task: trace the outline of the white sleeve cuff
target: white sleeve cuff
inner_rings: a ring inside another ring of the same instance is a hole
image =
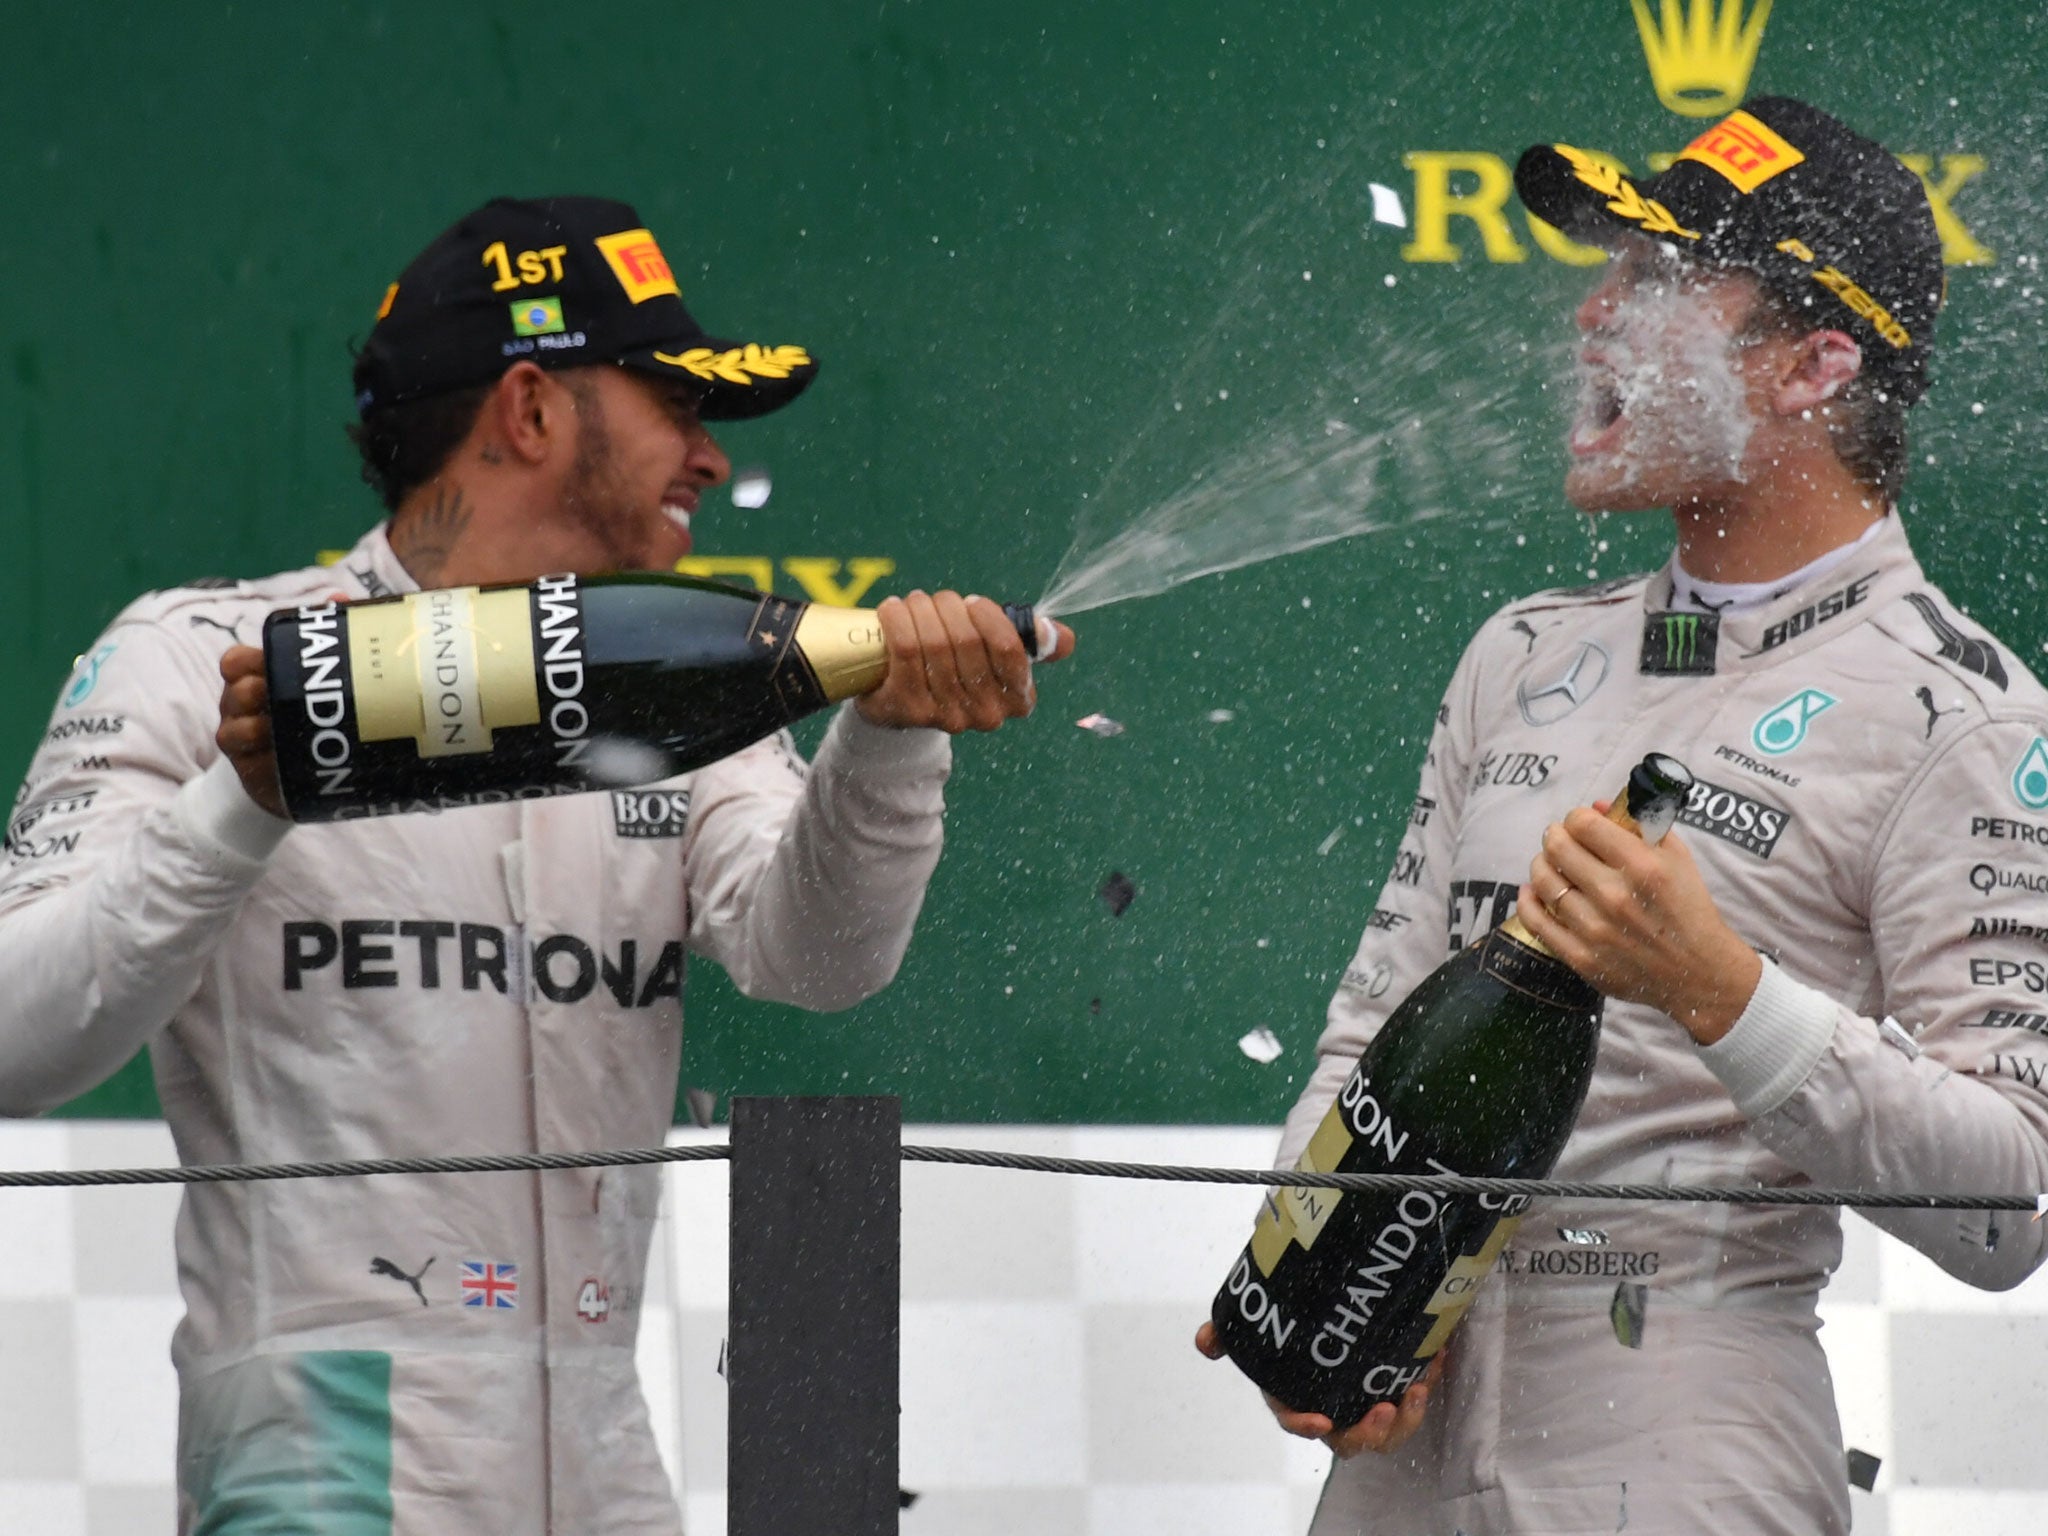
[[[228,758],[220,757],[200,774],[183,785],[172,803],[177,820],[197,847],[206,852],[229,855],[238,860],[257,865],[265,863],[295,824],[268,813],[250,798]]]
[[[1825,995],[1792,979],[1767,959],[1757,986],[1746,1008],[1726,1035],[1712,1045],[1699,1048],[1700,1057],[1722,1082],[1745,1117],[1755,1119],[1774,1111],[1803,1083],[1832,1042],[1837,1020],[1837,1006]]]
[[[877,725],[867,720],[852,699],[843,704],[831,725],[829,737],[835,737],[850,759],[876,769],[945,775],[951,767],[951,741],[945,732],[932,728],[901,728]]]

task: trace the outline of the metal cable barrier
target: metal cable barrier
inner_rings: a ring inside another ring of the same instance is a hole
[[[1313,1188],[1394,1193],[1419,1190],[1450,1194],[1629,1202],[1680,1202],[1890,1209],[2008,1210],[2038,1213],[2048,1196],[1968,1193],[1894,1193],[1787,1186],[1732,1187],[1601,1183],[1431,1174],[1314,1173],[1265,1169],[1229,1169],[1147,1164],[904,1144],[899,1148],[902,1161],[1133,1180]],[[730,1145],[557,1152],[92,1170],[0,1171],[0,1188],[64,1187],[212,1183],[421,1174],[516,1172],[731,1160]]]
[[[1563,1199],[2034,1212],[2048,1211],[2048,1195],[1618,1184],[1426,1174],[1327,1174],[1154,1165],[903,1144],[899,1101],[886,1096],[734,1097],[728,1144],[590,1151],[117,1169],[0,1171],[0,1189],[519,1172],[716,1161],[731,1162],[730,1279],[726,1357],[728,1536],[784,1536],[791,1531],[828,1531],[840,1536],[895,1536],[898,1507],[902,1166],[911,1162],[1091,1177],[1200,1183]]]

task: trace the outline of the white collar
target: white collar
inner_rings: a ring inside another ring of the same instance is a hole
[[[1761,582],[1716,582],[1690,576],[1675,554],[1672,563],[1672,610],[1722,613],[1761,605],[1822,576],[1846,560],[1888,526],[1888,515],[1873,522],[1858,538],[1829,551],[1794,572]]]

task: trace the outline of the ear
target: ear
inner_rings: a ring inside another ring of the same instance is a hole
[[[537,465],[545,462],[572,432],[569,393],[532,361],[522,360],[506,370],[490,394],[475,426],[480,449],[497,451],[514,461]]]
[[[1779,415],[1798,416],[1824,405],[1861,371],[1861,349],[1855,340],[1839,330],[1819,330],[1799,337],[1779,378],[1772,404]]]

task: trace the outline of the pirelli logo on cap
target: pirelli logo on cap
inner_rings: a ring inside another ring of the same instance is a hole
[[[1694,140],[1676,158],[1696,161],[1719,173],[1745,194],[1754,192],[1759,185],[1804,161],[1804,154],[1747,111],[1737,111]]]
[[[643,227],[600,237],[595,243],[634,304],[662,295],[680,296],[668,262],[650,232]]]

